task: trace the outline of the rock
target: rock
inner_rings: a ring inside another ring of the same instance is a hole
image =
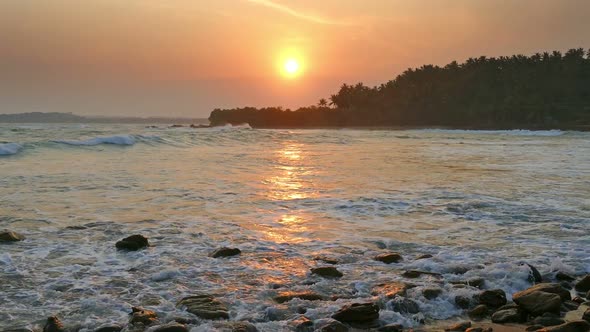
[[[241,250],[237,248],[230,248],[224,247],[216,250],[209,255],[209,256],[214,258],[225,257],[229,257],[239,255],[241,254]]]
[[[506,304],[507,302],[506,296],[505,292],[501,289],[495,289],[493,290],[485,290],[479,294],[479,303],[486,305],[493,308],[497,308],[502,306]]]
[[[480,327],[471,327],[473,328],[469,328],[464,331],[466,332],[484,332],[484,328]]]
[[[304,316],[299,317],[289,321],[288,324],[291,327],[297,332],[309,332],[313,331],[313,322]]]
[[[571,296],[570,292],[562,287],[558,284],[554,283],[540,283],[525,290],[517,293],[513,294],[513,300],[519,297],[536,291],[540,291],[548,293],[556,294],[560,296],[562,301],[571,300]]]
[[[469,317],[473,319],[481,319],[485,317],[489,314],[489,309],[486,305],[480,304],[475,307],[469,311],[468,312]]]
[[[586,292],[590,291],[590,274],[588,274],[578,282],[576,283],[575,288],[577,291],[582,292]]]
[[[313,258],[315,259],[313,260],[320,261],[321,261],[325,263],[334,265],[339,263],[339,260],[337,259],[325,256],[317,256]]]
[[[548,313],[546,313],[541,316],[537,317],[536,318],[532,320],[532,323],[536,325],[540,325],[545,327],[549,326],[553,326],[560,325],[565,323],[566,322],[557,315],[552,314]]]
[[[47,320],[45,326],[44,324],[43,332],[65,332],[65,330],[62,322],[55,316],[49,316]]]
[[[468,309],[471,305],[471,300],[468,296],[458,295],[456,297],[455,295],[454,301],[457,306],[462,309]]]
[[[431,258],[434,256],[430,254],[424,254],[419,256],[415,259],[418,260]]]
[[[524,330],[527,331],[536,331],[543,328],[543,326],[539,325],[531,325],[533,326],[529,326]]]
[[[219,326],[219,330],[223,331],[240,332],[258,332],[258,329],[252,324],[248,322],[243,321],[240,321],[236,322],[227,322],[222,325]]]
[[[418,303],[410,299],[404,297],[398,296],[394,297],[389,303],[391,304],[393,311],[401,313],[406,313],[415,314],[420,312],[420,309]]]
[[[432,299],[436,298],[442,294],[443,292],[443,290],[439,288],[427,288],[423,290],[423,294],[426,299]]]
[[[291,299],[297,298],[310,301],[323,300],[325,299],[322,295],[308,291],[306,292],[282,292],[277,295],[274,299],[276,302],[281,303],[287,302],[293,300]]]
[[[189,331],[185,325],[177,323],[178,322],[171,322],[171,323],[160,325],[154,326],[145,331],[147,332],[187,332]]]
[[[562,281],[571,282],[575,280],[575,278],[563,272],[559,271],[558,271],[555,276],[555,279],[559,281]]]
[[[572,289],[572,285],[568,282],[566,281],[563,281],[559,282],[559,285],[563,287],[565,289],[570,290]]]
[[[510,323],[524,323],[526,316],[517,308],[513,308],[509,309],[499,310],[492,314],[491,319],[493,323],[501,324]]]
[[[544,280],[543,279],[539,271],[533,266],[531,264],[525,263],[529,268],[530,269],[529,280],[530,281],[536,283],[540,283]]]
[[[133,325],[140,324],[144,326],[148,326],[156,322],[157,322],[157,314],[153,311],[149,310],[139,307],[132,307],[132,311],[130,314],[130,319],[129,323]]]
[[[390,282],[392,283],[382,284],[378,285],[372,289],[372,293],[371,294],[375,296],[380,295],[384,295],[388,298],[392,298],[397,295],[401,296],[405,296],[408,289],[409,289],[415,286],[406,283],[400,282]]]
[[[96,329],[94,332],[120,332],[123,328],[123,326],[117,325],[103,325]]]
[[[577,296],[573,298],[572,301],[578,304],[581,304],[585,302],[586,301],[582,298],[578,296]]]
[[[149,247],[149,242],[147,238],[141,235],[133,235],[116,242],[116,248],[119,250],[124,250],[135,251],[139,250],[143,248]]]
[[[540,330],[537,331],[541,332],[586,332],[590,331],[590,323],[589,323],[585,321],[571,321],[573,322],[568,322],[564,324],[556,326],[544,328]]]
[[[573,301],[564,301],[561,305],[561,309],[564,311],[570,311],[578,309],[578,308],[580,304]]]
[[[397,263],[403,260],[402,256],[398,253],[383,253],[374,257],[375,260],[378,261],[388,264],[395,263]]]
[[[472,279],[464,281],[454,281],[450,282],[451,284],[456,285],[465,285],[474,287],[478,288],[482,288],[485,282],[486,281],[482,278],[476,278]]]
[[[556,294],[539,291],[535,291],[533,292],[529,292],[523,295],[516,296],[516,293],[513,297],[514,302],[521,308],[525,311],[535,316],[540,315],[547,312],[559,313],[560,308],[561,304],[561,300],[560,296]]]
[[[404,325],[392,323],[394,324],[390,324],[383,326],[378,329],[379,332],[402,332],[403,330],[403,326]]]
[[[459,322],[447,328],[445,328],[445,331],[460,331],[462,332],[466,330],[471,327],[471,322],[469,321],[462,321],[464,322]]]
[[[322,267],[312,268],[311,271],[312,274],[316,274],[323,277],[332,278],[339,278],[343,276],[343,274],[334,267],[330,266],[326,266]]]
[[[321,319],[314,322],[315,331],[322,332],[348,332],[349,328],[345,325],[334,319],[328,318],[326,319]]]
[[[589,300],[590,300],[590,292],[589,290],[586,294],[585,298]]]
[[[187,311],[201,318],[206,319],[229,319],[229,315],[227,307],[222,303],[210,295],[196,295],[192,296],[186,297],[179,301],[177,305],[186,307]]]
[[[582,319],[586,321],[590,322],[590,308],[586,310],[583,314]]]
[[[403,273],[402,276],[408,278],[417,278],[421,276],[422,275],[430,275],[441,279],[442,275],[438,273],[424,271],[414,270],[408,270]]]
[[[12,231],[6,230],[2,230],[4,231],[0,231],[0,243],[5,242],[16,242],[24,240],[25,238],[24,236],[18,233]]]
[[[336,312],[332,317],[333,318],[339,321],[347,323],[361,323],[370,322],[375,320],[379,318],[379,308],[376,304],[368,302],[370,303],[355,303],[346,305]]]

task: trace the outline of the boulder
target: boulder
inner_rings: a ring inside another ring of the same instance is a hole
[[[336,320],[331,318],[326,318],[328,319],[320,319],[314,322],[315,331],[318,332],[347,332],[350,330],[347,326]]]
[[[149,242],[147,238],[141,235],[133,235],[116,242],[116,248],[119,250],[123,250],[136,251],[144,248],[149,247]]]
[[[568,322],[564,324],[550,327],[547,327],[540,330],[537,331],[539,332],[586,332],[590,331],[590,323],[589,323],[585,321],[571,321],[573,322]]]
[[[258,329],[252,324],[248,322],[244,321],[237,321],[235,322],[225,322],[221,324],[215,325],[220,331],[242,332],[258,332]]]
[[[313,322],[306,317],[305,316],[301,316],[296,318],[289,321],[288,324],[294,331],[299,332],[309,332],[313,331]]]
[[[439,278],[440,278],[443,276],[439,273],[431,272],[415,270],[408,270],[402,273],[403,278],[404,277],[409,278],[417,278],[423,275],[430,275]]]
[[[130,324],[134,325],[141,324],[144,326],[148,326],[156,322],[157,322],[157,314],[153,311],[149,310],[139,307],[132,307],[132,311],[129,315],[131,316],[129,322]]]
[[[562,312],[563,311],[568,311],[577,310],[580,304],[574,301],[564,301],[561,305]]]
[[[311,271],[312,274],[316,274],[323,277],[330,278],[339,278],[343,276],[343,274],[334,267],[330,266],[326,266],[322,267],[312,268]]]
[[[481,319],[485,317],[489,314],[489,308],[485,305],[481,304],[468,311],[468,315],[473,319]]]
[[[123,326],[117,325],[112,325],[108,324],[110,325],[105,325],[101,326],[95,330],[93,331],[96,332],[120,332],[123,328]]]
[[[502,306],[506,304],[507,302],[506,296],[505,292],[501,289],[495,289],[491,290],[485,290],[479,294],[479,303],[493,308],[497,308]]]
[[[184,325],[176,322],[172,322],[170,323],[161,325],[153,326],[146,330],[146,332],[189,332],[188,328]]]
[[[395,263],[397,263],[403,260],[402,256],[398,253],[383,253],[374,257],[375,260],[378,261],[388,264]]]
[[[525,263],[529,268],[530,269],[529,280],[530,281],[536,283],[540,283],[544,280],[543,279],[539,271],[533,266],[531,264]]]
[[[469,328],[470,328],[472,324],[471,323],[470,321],[462,321],[464,322],[459,322],[447,328],[445,328],[445,331],[459,331],[463,332]]]
[[[368,302],[369,303],[355,303],[346,305],[336,312],[331,317],[339,321],[347,323],[361,323],[370,322],[375,320],[379,318],[379,308],[376,304]]]
[[[224,247],[216,250],[209,255],[211,257],[216,258],[225,257],[229,257],[239,255],[241,254],[241,250],[237,248],[230,248]]]
[[[229,319],[229,315],[227,307],[222,303],[210,295],[196,295],[192,296],[186,297],[180,300],[177,305],[180,306],[185,307],[188,312],[193,314],[201,318],[206,319]]]
[[[0,232],[0,243],[5,242],[16,242],[24,240],[25,238],[24,236],[18,233],[11,231],[7,230],[3,230],[1,231]]]
[[[322,295],[309,291],[305,291],[307,292],[282,292],[277,295],[274,299],[276,302],[281,303],[287,302],[293,300],[291,299],[297,298],[310,301],[322,300],[326,299]]]
[[[514,296],[513,299],[516,304],[525,311],[535,316],[544,314],[545,312],[559,313],[561,305],[561,300],[560,296],[556,294],[539,291],[535,291],[533,292],[529,292],[523,295],[519,295],[518,297]]]
[[[55,316],[49,316],[44,326],[43,331],[44,332],[65,332],[65,329],[62,322]]]
[[[401,296],[405,296],[408,289],[409,289],[415,286],[413,285],[401,282],[392,282],[378,285],[373,288],[371,294],[375,296],[384,295],[388,298],[392,298],[398,295]]]
[[[588,274],[579,281],[576,283],[575,288],[577,291],[582,292],[586,292],[590,291],[590,274]]]
[[[471,301],[470,297],[462,295],[457,295],[456,297],[455,295],[454,301],[457,306],[462,309],[468,309],[471,305]]]
[[[378,329],[378,332],[402,332],[403,330],[403,325],[394,323],[392,324],[384,325]]]
[[[541,316],[537,317],[536,318],[532,320],[532,323],[536,325],[540,325],[544,327],[560,325],[565,323],[566,322],[557,315],[549,313],[546,313]]]
[[[443,290],[439,288],[425,288],[422,293],[426,299],[434,299],[440,296],[443,292]]]
[[[523,291],[513,294],[513,300],[524,295],[538,291],[555,294],[559,295],[562,301],[571,300],[571,295],[569,291],[565,289],[560,285],[555,283],[540,283],[529,288]]]
[[[416,260],[426,259],[431,258],[434,256],[430,254],[424,254],[422,255],[421,255],[417,257],[416,256]]]
[[[492,322],[497,324],[516,323],[523,323],[526,319],[526,315],[521,311],[517,308],[511,308],[509,309],[499,310],[493,313],[491,317]]]
[[[582,319],[588,322],[590,322],[590,308],[586,310],[583,314]]]
[[[575,278],[563,272],[559,271],[558,271],[555,276],[555,279],[559,281],[562,281],[571,282],[575,280]]]
[[[404,297],[398,296],[396,296],[389,302],[394,312],[416,314],[420,312],[420,309],[418,303],[413,300]]]

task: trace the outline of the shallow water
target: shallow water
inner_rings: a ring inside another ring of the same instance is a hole
[[[484,277],[488,288],[502,288],[509,293],[529,287],[527,261],[544,273],[557,269],[574,274],[590,273],[590,133],[554,131],[457,131],[435,130],[385,131],[347,130],[251,130],[247,126],[204,129],[150,128],[134,125],[0,125],[0,135],[0,226],[26,235],[26,241],[0,246],[0,328],[39,325],[48,315],[58,315],[68,324],[91,330],[106,322],[124,323],[131,306],[140,305],[158,312],[163,321],[178,316],[191,316],[174,306],[181,297],[198,293],[215,294],[230,307],[231,320],[250,320],[262,331],[288,330],[288,320],[297,316],[298,307],[306,306],[309,319],[328,317],[346,303],[371,300],[382,303],[381,320],[413,326],[419,318],[394,312],[388,300],[370,295],[372,286],[385,281],[402,280],[401,271],[415,269],[442,273],[444,282]],[[427,321],[462,315],[452,299],[458,294],[477,294],[476,288],[456,288],[433,277],[410,280],[419,286],[409,291]],[[329,296],[338,295],[339,300],[309,302],[296,299],[280,306],[271,299],[280,290],[309,290]],[[344,277],[338,280],[326,280],[309,275],[309,268],[322,264],[312,258],[321,255],[337,258]],[[116,252],[114,243],[127,235],[146,234],[153,246],[140,252]],[[216,260],[206,255],[221,245],[241,248],[242,256]],[[372,260],[373,255],[388,251],[399,251],[405,258],[402,263],[388,265]],[[444,288],[441,298],[426,300],[420,290],[435,285]],[[211,330],[210,322],[194,325],[194,331]],[[433,254],[432,259],[414,260],[418,255]],[[470,270],[464,274],[455,274],[464,267]]]

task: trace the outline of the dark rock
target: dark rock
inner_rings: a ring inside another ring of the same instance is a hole
[[[239,255],[241,254],[241,250],[237,248],[230,248],[224,247],[216,250],[210,254],[210,257],[216,258],[223,257],[229,257]]]
[[[474,287],[478,288],[482,288],[485,282],[486,281],[482,278],[476,278],[472,279],[464,281],[454,281],[450,282],[451,284],[456,285],[465,285]]]
[[[394,324],[390,324],[383,326],[378,329],[379,332],[402,332],[403,330],[403,326],[404,325],[392,323]]]
[[[562,309],[565,309],[562,311],[568,311],[577,310],[580,304],[577,303],[573,301],[564,301],[561,305]]]
[[[313,322],[304,316],[301,316],[297,318],[289,321],[288,324],[291,327],[297,332],[309,332],[313,331]]]
[[[525,290],[517,293],[513,294],[513,299],[520,297],[524,295],[538,291],[555,294],[559,295],[562,301],[571,300],[571,295],[569,291],[565,289],[560,285],[555,283],[540,283]],[[515,299],[514,303],[515,302],[519,303]]]
[[[462,321],[464,322],[459,322],[447,328],[445,328],[445,331],[460,331],[462,332],[466,330],[472,326],[470,325],[472,325],[470,321]]]
[[[415,314],[420,312],[420,309],[418,303],[413,300],[403,297],[399,296],[395,296],[389,303],[390,303],[393,310],[393,311],[401,313],[406,313]]]
[[[316,274],[323,277],[332,278],[339,278],[343,276],[343,274],[334,267],[330,266],[326,266],[322,267],[312,268],[311,271],[312,274]]]
[[[572,301],[578,304],[581,304],[585,302],[586,301],[582,298],[578,296],[577,296],[573,298]]]
[[[470,297],[461,295],[457,295],[456,297],[455,295],[454,301],[457,306],[462,309],[468,309],[471,305],[471,301]]]
[[[297,298],[310,301],[323,300],[325,299],[322,295],[308,291],[306,292],[282,292],[277,295],[274,299],[276,302],[281,303],[287,302],[295,298]]]
[[[450,269],[449,273],[457,274],[461,275],[467,273],[470,269],[469,267],[463,266],[455,266],[451,268]]]
[[[473,308],[474,309],[469,310],[468,315],[473,319],[481,319],[485,317],[489,314],[489,309],[486,305],[480,304]]]
[[[514,323],[521,323],[525,322],[526,318],[523,312],[522,312],[517,308],[512,308],[510,309],[500,310],[493,313],[491,317],[492,322],[497,324]]]
[[[45,326],[44,324],[43,332],[65,332],[65,330],[62,322],[55,316],[49,316],[47,320]]]
[[[467,329],[466,328],[465,332],[481,332],[488,331],[483,329],[485,328],[479,327],[472,327]],[[490,330],[490,332],[494,331],[492,330]]]
[[[585,321],[571,321],[573,322],[568,322],[564,324],[556,326],[545,328],[537,331],[541,332],[586,332],[590,331],[590,323],[589,323]]]
[[[140,324],[144,326],[148,326],[156,322],[157,322],[157,314],[153,311],[149,310],[139,307],[132,307],[132,311],[130,314],[130,319],[129,323],[133,325]]]
[[[12,328],[10,327],[2,331],[5,332],[36,332],[28,328],[18,328],[20,327]]]
[[[148,329],[146,332],[187,332],[189,331],[185,325],[177,323],[178,322],[172,322],[167,324],[154,326]]]
[[[507,302],[506,296],[505,292],[501,289],[495,289],[493,290],[485,290],[479,294],[479,303],[486,305],[493,308],[497,308],[502,306],[506,304]]]
[[[347,323],[359,323],[370,322],[379,318],[379,308],[376,304],[372,303],[352,303],[354,304],[345,305],[331,317],[339,321]]]
[[[586,310],[583,314],[582,319],[586,321],[590,322],[590,308]]]
[[[103,325],[96,329],[94,332],[120,332],[123,328],[123,326],[117,325]]]
[[[565,289],[570,290],[572,289],[572,285],[568,282],[566,281],[562,281],[558,283]]]
[[[434,256],[430,254],[424,254],[419,256],[415,259],[417,260],[424,259],[432,258]]]
[[[133,235],[116,242],[116,248],[120,250],[124,250],[135,251],[139,250],[143,248],[149,247],[149,243],[147,238],[141,235]]]
[[[313,260],[320,261],[321,261],[325,263],[334,265],[339,263],[339,260],[337,259],[325,256],[318,256],[313,258],[315,259]]]
[[[408,278],[417,278],[421,276],[422,275],[430,275],[438,278],[442,277],[442,275],[438,273],[424,271],[414,270],[408,270],[403,273],[402,276]]]
[[[0,243],[3,242],[16,242],[24,240],[25,238],[24,236],[18,233],[12,231],[6,230],[2,230],[4,231],[0,231]]]
[[[575,278],[563,272],[559,271],[558,271],[555,276],[555,279],[559,281],[563,281],[570,282],[575,280]]]
[[[241,332],[258,332],[258,329],[252,324],[248,322],[242,321],[238,321],[240,322],[231,322],[225,323],[225,324],[221,329],[222,331]]]
[[[575,288],[577,291],[582,292],[586,292],[590,291],[590,274],[588,274],[578,282],[576,283]]]
[[[585,298],[589,300],[590,300],[590,292],[589,290],[586,294]]]
[[[397,263],[403,260],[402,256],[398,253],[383,253],[374,257],[375,260],[383,262],[387,264],[396,263]]]
[[[229,317],[228,310],[226,306],[212,296],[208,295],[198,295],[186,297],[179,301],[177,305],[186,307],[187,311],[201,318],[206,319],[221,319],[219,318],[228,319]]]
[[[442,294],[443,292],[443,290],[439,288],[427,288],[423,290],[423,294],[426,299],[432,299],[436,298]]]
[[[535,316],[538,315],[542,315],[543,313],[550,312],[559,313],[560,308],[561,304],[561,299],[558,294],[549,293],[541,291],[533,291],[535,292],[530,292],[523,295],[513,296],[513,299],[516,304],[525,311]]]
[[[509,303],[505,305],[500,307],[500,308],[495,309],[495,311],[505,310],[510,309],[517,309],[519,308],[517,304],[515,303]]]
[[[543,326],[539,325],[531,325],[533,326],[529,326],[524,330],[527,331],[536,331],[543,328]]]
[[[400,282],[390,282],[392,283],[382,284],[378,285],[372,289],[372,293],[371,294],[375,296],[380,295],[384,295],[389,298],[393,298],[397,295],[401,296],[405,296],[408,288],[409,289],[415,286],[406,283]]]
[[[541,316],[537,317],[531,322],[536,325],[541,325],[545,327],[549,326],[553,326],[560,325],[565,323],[565,321],[558,316],[550,313],[546,313]]]
[[[540,283],[544,280],[543,279],[539,271],[533,266],[531,264],[525,263],[529,268],[530,269],[529,280],[530,281],[536,283]]]
[[[349,328],[345,325],[338,321],[334,319],[329,318],[327,319],[321,319],[317,321],[314,323],[315,329],[315,331],[322,332],[345,332],[349,331]]]

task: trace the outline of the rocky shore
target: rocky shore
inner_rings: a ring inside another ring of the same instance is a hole
[[[523,267],[529,270],[529,288],[510,294],[497,287],[490,287],[487,280],[480,278],[466,278],[462,280],[446,280],[443,274],[426,270],[401,270],[396,281],[372,284],[371,298],[317,292],[280,284],[272,285],[268,300],[277,306],[266,308],[260,319],[233,316],[231,305],[223,301],[219,294],[204,294],[195,289],[194,294],[177,299],[175,313],[163,313],[149,309],[149,303],[137,303],[135,307],[129,308],[129,320],[90,328],[62,317],[52,316],[48,318],[33,317],[30,326],[15,326],[2,331],[11,332],[75,332],[79,331],[112,332],[178,332],[214,330],[243,332],[264,331],[270,330],[256,325],[262,322],[279,320],[287,322],[285,330],[305,332],[310,331],[336,332],[355,331],[463,331],[467,332],[506,331],[579,332],[590,331],[590,275],[571,275],[563,271],[540,271],[532,265],[523,263]],[[460,314],[450,320],[437,320],[426,319],[416,298],[435,300],[450,292],[450,290],[465,290],[453,293],[452,303]],[[323,255],[309,259],[315,267],[309,270],[310,279],[302,280],[302,284],[323,281],[336,281],[345,276],[346,271],[339,268],[340,262],[338,258]],[[412,257],[396,252],[384,251],[371,258],[380,265],[391,266],[402,262],[433,259],[433,255],[428,254]],[[119,240],[114,245],[121,253],[148,249],[151,245],[147,237],[137,234]],[[245,253],[238,248],[222,247],[207,254],[221,264],[228,259],[240,259]],[[317,301],[339,303],[332,312],[321,317],[317,315],[308,315]],[[0,232],[0,242],[4,245],[17,245],[26,238],[15,232],[6,230]],[[381,314],[386,309],[392,311],[405,319],[399,323],[384,320]],[[454,270],[454,276],[466,275],[469,268]],[[296,304],[294,312],[283,305],[291,303]]]

